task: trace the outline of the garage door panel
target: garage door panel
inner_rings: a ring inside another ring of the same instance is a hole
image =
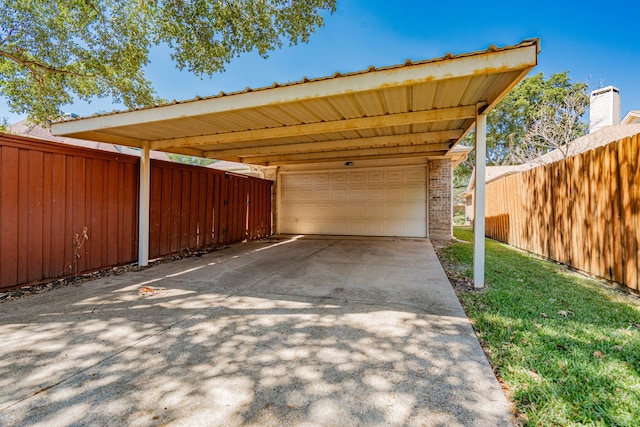
[[[408,187],[404,189],[404,200],[407,201],[415,202],[419,202],[424,200],[424,192],[425,192],[424,188],[412,187]]]
[[[298,186],[304,186],[306,187],[312,184],[314,179],[317,179],[317,176],[313,175],[300,175],[298,180],[297,183]]]
[[[367,223],[367,234],[365,235],[378,236],[383,236],[387,235],[386,225],[384,221],[380,220],[376,221]]]
[[[423,171],[417,170],[412,170],[410,169],[405,171],[405,182],[408,183],[420,183],[424,182],[425,177]]]
[[[281,212],[280,225],[281,231],[287,233],[391,236],[426,237],[426,167],[411,167],[402,169],[380,169],[320,172],[307,172],[283,174],[282,179]]]
[[[324,173],[320,174],[315,174],[313,178],[314,184],[316,186],[328,186],[330,181],[329,178],[329,174],[327,173]]]
[[[383,183],[384,183],[384,172],[380,171],[373,171],[367,173],[367,178],[368,184]]]
[[[312,197],[319,202],[329,202],[331,199],[331,194],[329,190],[327,189],[319,189],[316,191],[314,191]]]
[[[353,172],[349,174],[349,183],[352,185],[364,185],[366,182],[366,173],[364,172]]]
[[[381,203],[368,203],[367,206],[367,211],[365,215],[365,219],[383,219],[387,217],[387,214],[385,208],[385,204]]]
[[[405,178],[405,174],[403,170],[399,170],[397,171],[391,171],[387,174],[387,178],[386,182],[389,184],[403,184],[406,182]]]
[[[367,199],[373,201],[384,201],[385,199],[385,189],[382,187],[377,187],[375,188],[369,188],[367,192]]]
[[[334,201],[342,202],[347,200],[347,190],[343,188],[339,188],[341,189],[332,189],[331,192],[331,200]]]
[[[333,172],[335,173],[331,173],[330,180],[330,184],[334,186],[336,185],[340,185],[348,183],[347,182],[347,173],[343,172]]]
[[[365,188],[353,188],[349,189],[348,194],[349,199],[355,202],[360,202],[367,199],[367,192]]]
[[[339,210],[342,211],[345,219],[356,222],[358,218],[365,218],[367,211],[366,207],[361,205],[356,204],[346,205],[343,209]]]
[[[403,188],[388,188],[386,191],[386,200],[389,201],[399,202],[401,203],[405,200],[406,194],[405,189]]]

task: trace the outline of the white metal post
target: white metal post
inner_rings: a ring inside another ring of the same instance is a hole
[[[486,155],[486,115],[477,111],[476,120],[475,145],[475,181],[474,186],[475,190],[474,199],[474,269],[474,288],[478,289],[484,287],[485,270],[485,177]]]
[[[139,205],[139,246],[138,265],[142,267],[148,265],[149,255],[150,203],[150,177],[151,171],[150,148],[148,143],[143,143],[140,158],[139,183],[140,192]]]

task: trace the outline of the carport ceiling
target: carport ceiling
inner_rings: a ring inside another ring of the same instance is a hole
[[[474,125],[478,109],[482,114],[493,106],[536,65],[540,42],[536,39],[523,41],[517,45],[499,48],[493,46],[485,51],[414,62],[407,60],[404,64],[318,78],[242,91],[141,109],[100,115],[52,124],[52,132],[58,135],[137,147],[149,145],[150,149],[260,165],[274,165],[367,159],[445,156]]]

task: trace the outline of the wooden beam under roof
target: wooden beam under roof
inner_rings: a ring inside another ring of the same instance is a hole
[[[381,116],[365,117],[332,121],[328,122],[312,123],[224,133],[220,134],[158,140],[151,141],[152,150],[164,150],[175,147],[183,147],[224,143],[246,142],[323,134],[339,132],[417,124],[443,121],[468,119],[475,118],[476,105],[464,106],[395,114],[389,114]]]
[[[336,140],[314,142],[283,144],[277,145],[254,146],[243,148],[207,151],[206,157],[210,158],[243,157],[248,163],[250,157],[259,157],[300,153],[307,153],[342,150],[367,149],[385,147],[418,146],[451,140],[458,140],[462,135],[463,131],[458,129],[451,130],[420,133],[363,138],[334,141]]]
[[[341,160],[352,160],[362,158],[391,158],[420,156],[443,155],[450,149],[450,144],[446,143],[434,144],[414,146],[376,148],[372,149],[338,150],[315,153],[303,153],[258,157],[242,158],[242,162],[258,165],[274,165],[298,163],[323,162]]]

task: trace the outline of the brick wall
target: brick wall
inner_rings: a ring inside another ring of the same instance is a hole
[[[428,167],[428,222],[429,238],[434,239],[452,239],[452,169],[450,159],[437,159],[435,160],[429,160]]]

